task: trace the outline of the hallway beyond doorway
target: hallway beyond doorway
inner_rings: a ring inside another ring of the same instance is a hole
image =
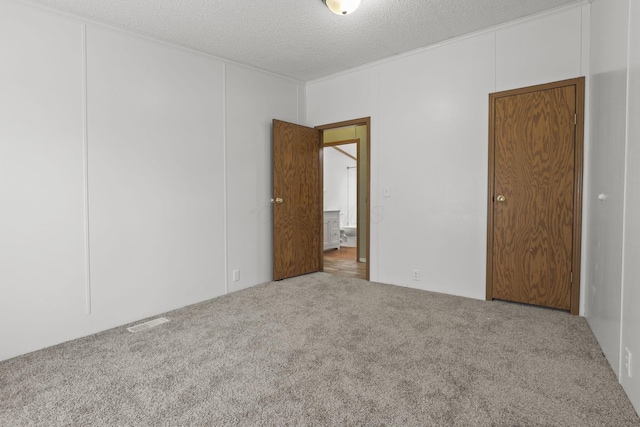
[[[335,275],[359,278],[366,280],[366,263],[358,262],[356,258],[356,247],[347,247],[343,246],[337,249],[324,252],[324,272],[330,273]]]

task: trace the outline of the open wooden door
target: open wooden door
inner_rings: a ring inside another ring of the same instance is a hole
[[[274,281],[318,271],[322,268],[321,244],[322,228],[321,173],[320,166],[321,144],[320,131],[306,127],[273,119],[273,273]]]
[[[487,272],[487,299],[500,299],[567,310],[577,315],[579,303],[580,242],[581,226],[582,144],[584,77],[560,82],[491,94],[490,100],[489,188]]]

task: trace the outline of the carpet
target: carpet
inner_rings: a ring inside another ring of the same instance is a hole
[[[268,283],[164,314],[171,322],[132,335],[125,326],[0,362],[0,426],[43,425],[176,426],[180,425],[259,426],[640,426],[640,422],[584,319],[554,310],[495,301],[487,302],[317,273],[277,282]]]

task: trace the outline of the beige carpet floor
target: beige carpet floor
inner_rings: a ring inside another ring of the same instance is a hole
[[[310,426],[640,426],[640,422],[583,318],[558,311],[501,302],[479,301],[317,273],[279,282],[269,283],[164,314],[171,322],[132,335],[122,327],[8,360],[0,363],[0,426],[42,425],[175,426],[181,425]]]

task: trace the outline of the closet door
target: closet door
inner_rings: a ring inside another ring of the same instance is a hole
[[[578,140],[578,115],[582,116],[582,98],[584,78],[489,95],[491,120],[489,232],[487,297],[568,310],[577,313],[579,297],[574,300],[573,292],[579,292],[577,277],[579,266],[580,215],[581,203],[582,139]]]

